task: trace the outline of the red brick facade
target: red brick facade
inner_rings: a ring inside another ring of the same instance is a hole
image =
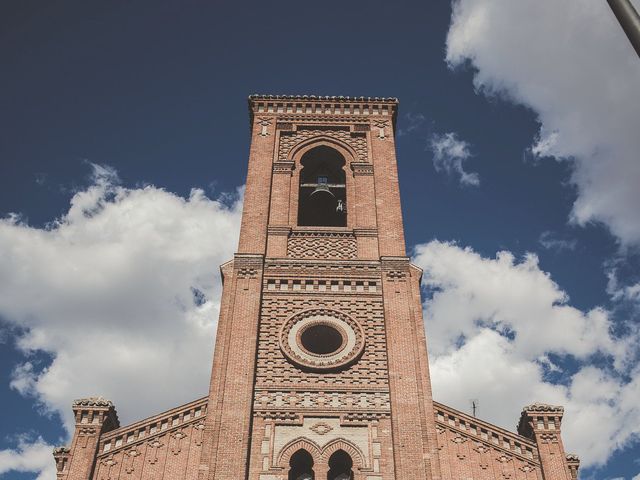
[[[120,427],[112,403],[99,398],[74,402],[77,424],[71,447],[54,451],[59,480],[215,480],[284,480],[294,478],[373,480],[410,479],[450,480],[471,479],[576,480],[579,461],[576,456],[565,454],[560,434],[562,408],[537,404],[524,408],[517,435],[433,402],[420,295],[420,269],[411,265],[405,251],[394,140],[397,100],[372,98],[251,96],[249,100],[252,139],[238,254],[221,268],[224,284],[209,396],[126,427]]]

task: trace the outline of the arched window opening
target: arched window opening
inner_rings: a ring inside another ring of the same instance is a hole
[[[318,146],[305,153],[301,160],[302,168],[300,174],[298,217],[298,226],[333,226],[342,227],[346,226],[346,197],[345,174],[344,170],[345,160],[339,152],[332,148],[324,146]]]
[[[313,463],[314,465],[313,459],[310,453],[303,449],[300,449],[293,454],[290,459],[290,468],[288,476],[288,480],[314,480]]]
[[[353,462],[350,456],[343,450],[338,450],[333,453],[329,459],[329,471],[327,476],[327,480],[353,480],[354,476],[352,470]]]

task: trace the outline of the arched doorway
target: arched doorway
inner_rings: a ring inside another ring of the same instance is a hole
[[[333,453],[329,459],[329,470],[327,476],[327,480],[353,480],[354,476],[352,471],[353,463],[352,459],[345,451],[340,449]]]
[[[315,478],[313,470],[314,461],[310,453],[303,449],[300,449],[291,456],[289,463],[290,467],[288,476],[288,480],[314,480]]]

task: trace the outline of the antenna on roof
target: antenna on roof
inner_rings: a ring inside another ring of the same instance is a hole
[[[479,408],[479,403],[478,399],[471,399],[470,401],[472,412],[473,417],[474,417],[478,416],[476,415]]]

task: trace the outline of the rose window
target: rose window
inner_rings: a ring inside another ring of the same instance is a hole
[[[314,370],[333,370],[348,366],[358,358],[364,347],[364,332],[358,323],[346,314],[337,311],[322,309],[311,309],[299,313],[293,316],[286,321],[280,333],[280,346],[286,357],[296,365]]]

